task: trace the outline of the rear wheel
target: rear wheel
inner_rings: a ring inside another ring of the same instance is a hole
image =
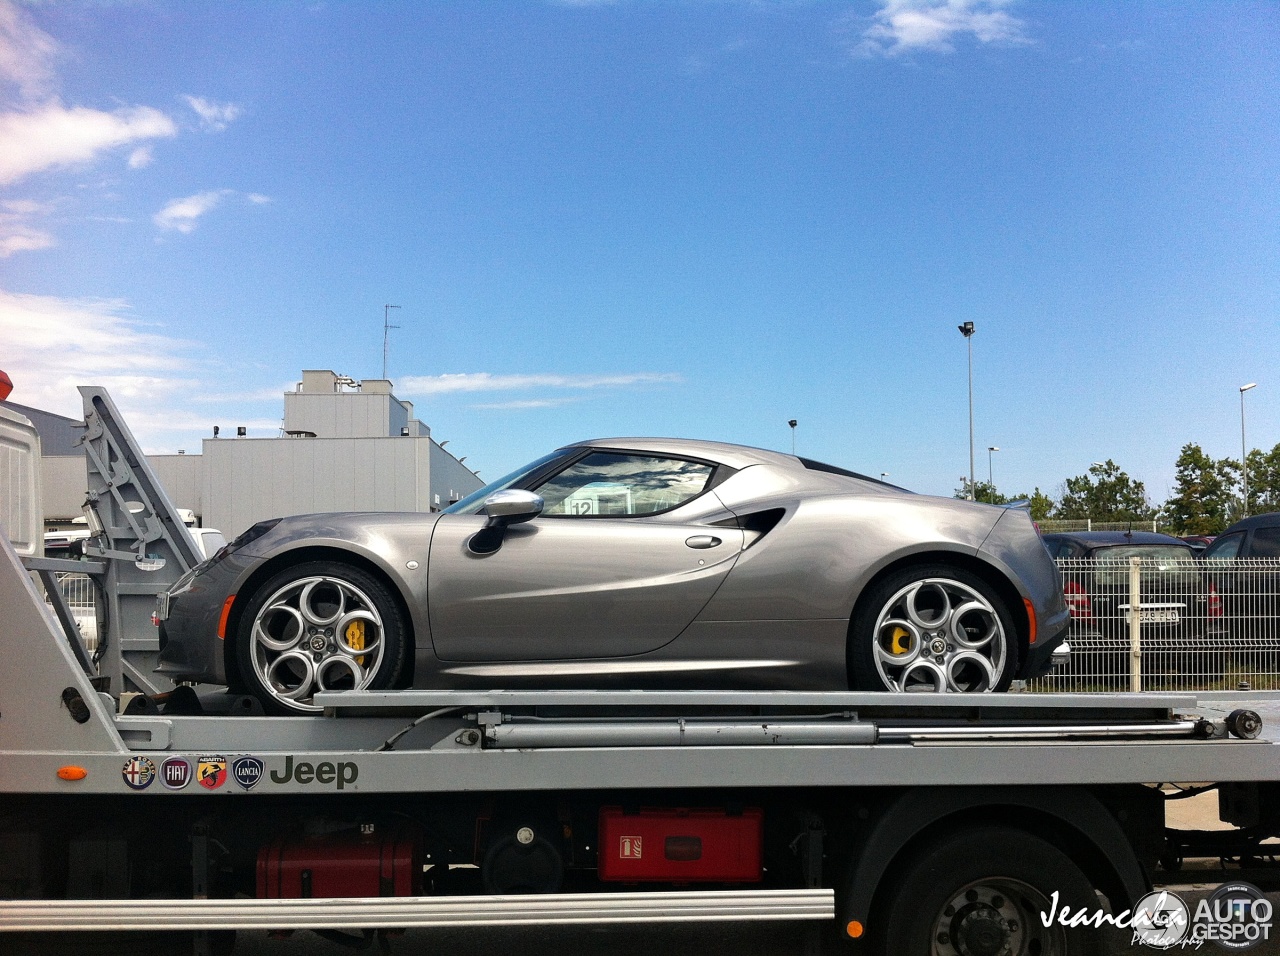
[[[939,564],[905,569],[876,582],[860,602],[851,623],[848,662],[854,688],[861,690],[968,692],[1004,691],[1009,686],[1018,665],[1018,637],[1009,609],[984,580],[962,569]]]
[[[895,880],[893,893],[876,933],[885,953],[937,956],[1090,956],[1099,952],[1099,933],[1093,928],[1060,926],[1054,918],[1066,905],[1073,915],[1084,909],[1091,917],[1100,907],[1089,881],[1069,857],[1047,842],[1018,830],[999,827],[982,827],[956,833],[915,855]],[[1046,918],[1054,925],[1043,926]]]
[[[312,702],[314,693],[323,690],[381,689],[392,685],[403,668],[407,642],[406,627],[400,610],[387,586],[367,572],[348,565],[328,561],[304,563],[277,573],[254,593],[245,609],[237,633],[237,660],[242,680],[270,712],[305,714],[322,709]]]

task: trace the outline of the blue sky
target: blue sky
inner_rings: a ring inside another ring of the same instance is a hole
[[[1162,501],[1180,445],[1194,440],[1215,456],[1240,455],[1239,385],[1246,383],[1250,446],[1280,442],[1280,6],[1273,2],[618,0],[611,2],[336,3],[0,2],[0,362],[17,384],[12,400],[77,415],[76,384],[107,384],[150,452],[195,451],[214,424],[276,435],[284,392],[304,368],[331,368],[360,379],[381,375],[383,306],[393,303],[389,377],[441,439],[489,479],[561,443],[601,435],[681,435],[789,449],[794,417],[798,452],[889,478],[918,491],[950,495],[968,469],[966,347],[956,325],[973,320],[977,475],[985,479],[989,444],[1002,491],[1056,490],[1065,479],[1111,457]]]

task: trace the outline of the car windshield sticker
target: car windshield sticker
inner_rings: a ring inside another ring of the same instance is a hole
[[[161,766],[160,774],[162,782],[166,788],[173,790],[181,790],[187,786],[191,778],[191,765],[189,761],[180,757],[172,757],[165,760]]]
[[[156,775],[156,766],[148,757],[133,757],[126,761],[122,770],[123,781],[133,790],[145,790],[152,782]]]
[[[221,787],[226,781],[227,762],[224,756],[207,756],[200,758],[197,764],[196,779],[200,786],[209,790],[215,790]]]
[[[263,775],[264,763],[256,757],[239,757],[232,765],[232,775],[236,782],[245,790],[250,790],[257,784]]]

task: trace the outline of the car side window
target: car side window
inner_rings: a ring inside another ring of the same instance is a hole
[[[1204,556],[1205,560],[1224,559],[1231,559],[1237,557],[1245,536],[1243,532],[1239,532],[1219,537],[1207,548]]]
[[[690,460],[622,453],[593,452],[534,489],[544,500],[543,516],[596,517],[613,517],[651,514],[669,510],[699,495],[707,488],[715,469],[713,465]]]
[[[1258,528],[1254,530],[1251,546],[1251,555],[1257,557],[1280,557],[1280,528]]]

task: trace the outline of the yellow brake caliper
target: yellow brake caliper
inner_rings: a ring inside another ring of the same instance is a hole
[[[365,623],[361,620],[353,620],[347,626],[344,636],[345,641],[350,648],[355,651],[363,650],[365,646]],[[363,656],[356,658],[357,663],[363,667],[365,659]]]
[[[891,641],[890,652],[896,656],[901,656],[907,654],[910,650],[910,632],[901,627],[896,627],[891,636]]]

